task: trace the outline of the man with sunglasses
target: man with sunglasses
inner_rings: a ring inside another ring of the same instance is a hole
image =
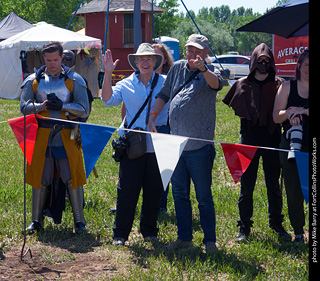
[[[76,58],[74,52],[70,50],[64,50],[63,53],[62,64],[73,70],[72,68],[74,67]],[[90,115],[92,108],[92,102],[94,101],[92,93],[90,89],[90,87],[87,80],[81,75],[86,84],[87,94],[89,102],[89,115]],[[89,116],[86,116],[88,117],[78,119],[81,122],[86,122]]]
[[[274,58],[271,50],[265,43],[261,43],[253,51],[249,67],[249,76],[238,80],[231,88],[224,98],[223,102],[234,109],[236,115],[240,116],[241,127],[240,131],[242,144],[265,147],[279,148],[280,140],[280,129],[279,125],[274,123],[272,115],[275,96],[282,82],[276,75]],[[236,225],[240,227],[240,231],[235,240],[239,242],[246,242],[250,233],[253,222],[251,219],[253,214],[253,193],[257,177],[260,155],[262,158],[269,207],[268,205],[269,226],[284,240],[291,240],[291,236],[286,232],[282,225],[283,220],[282,209],[282,196],[279,184],[280,169],[279,154],[278,150],[258,149],[249,166],[241,178],[241,188],[238,203],[240,217]]]
[[[62,63],[68,67],[71,68],[74,66],[75,62],[75,55],[73,51],[69,50],[64,50],[63,53]]]

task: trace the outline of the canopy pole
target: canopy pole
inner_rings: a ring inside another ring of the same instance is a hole
[[[110,0],[108,0],[107,9],[106,19],[105,30],[104,45],[103,55],[104,53],[105,55],[106,50],[107,40],[108,27],[109,13],[109,4]]]
[[[80,7],[80,5],[81,5],[83,0],[81,0],[76,9],[76,10],[73,15],[67,27],[65,28],[68,30],[77,12]]]
[[[134,11],[133,18],[134,36],[134,52],[136,52],[136,51],[141,43],[142,43],[142,38],[141,19],[141,0],[134,0]]]
[[[154,15],[153,2],[155,1],[152,0],[152,35],[153,33],[152,43],[154,43],[155,36],[154,27]]]

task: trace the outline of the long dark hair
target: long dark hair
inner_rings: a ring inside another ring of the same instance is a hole
[[[307,49],[299,56],[298,61],[296,65],[295,74],[296,80],[300,80],[301,76],[301,74],[300,69],[302,64],[306,58],[309,58],[309,50]]]

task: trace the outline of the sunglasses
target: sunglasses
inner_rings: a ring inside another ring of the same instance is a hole
[[[63,61],[73,61],[73,58],[69,57],[63,57]]]

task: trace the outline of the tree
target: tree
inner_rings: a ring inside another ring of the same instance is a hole
[[[272,37],[270,34],[255,32],[240,32],[236,31],[236,29],[252,21],[261,16],[261,14],[257,13],[253,13],[252,8],[246,9],[242,7],[237,8],[239,9],[233,10],[232,14],[228,23],[228,28],[231,34],[234,39],[234,43],[237,51],[247,52],[251,52],[258,45],[262,42],[266,43],[267,45],[271,47],[272,41]]]
[[[231,15],[231,11],[229,6],[227,5],[223,5],[219,7],[215,7],[213,10],[213,12],[214,20],[217,22],[224,23],[228,21]]]
[[[40,21],[44,21],[55,25],[62,28],[66,28],[72,16],[72,14],[76,9],[80,1],[81,0],[57,0],[53,1],[49,0],[0,0],[0,19],[1,19],[13,11],[22,18],[31,23],[36,23]],[[84,20],[77,17],[74,19],[70,29],[75,31],[79,29],[80,26],[84,27]],[[90,1],[83,1],[83,4],[85,4]]]
[[[220,26],[214,23],[209,23],[204,20],[197,20],[197,24],[202,33],[208,38],[210,45],[213,50],[215,54],[222,54],[226,50],[230,49],[233,45],[233,39],[229,33]],[[185,21],[181,23],[176,29],[171,32],[171,36],[178,39],[180,42],[180,53],[184,58],[185,54],[185,49],[184,47],[189,36],[194,33],[199,33],[192,21]]]
[[[157,14],[154,16],[154,20],[155,30],[154,34],[159,34],[159,36],[165,36],[169,35],[172,30],[177,27],[179,17],[175,15],[178,11],[177,6],[178,8],[178,0],[163,0],[157,4],[161,8],[165,9],[165,12],[161,14]],[[156,1],[154,1],[154,4],[156,4]],[[148,1],[151,2],[150,0]]]

